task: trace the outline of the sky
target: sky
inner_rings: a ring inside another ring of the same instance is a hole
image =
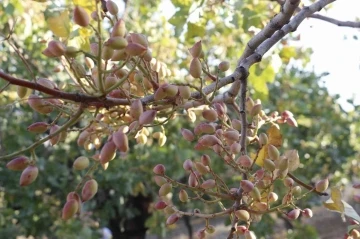
[[[331,94],[340,94],[339,102],[345,110],[351,110],[352,108],[345,100],[354,97],[356,104],[360,104],[360,29],[341,27],[316,19],[306,19],[300,26],[297,31],[301,33],[301,44],[305,47],[311,47],[314,53],[312,54],[311,63],[308,68],[310,71],[313,67],[316,73],[329,72],[328,76],[322,78],[325,82],[325,84]],[[349,21],[354,21],[356,17],[360,18],[360,0],[339,0],[334,3],[332,8],[327,11],[321,11],[320,14],[340,20]],[[358,40],[353,39],[353,35],[357,36]]]
[[[360,104],[360,29],[341,27],[316,19],[306,19],[296,31],[301,34],[300,46],[313,48],[313,52],[310,63],[306,69],[313,70],[319,74],[327,71],[329,75],[322,78],[331,95],[339,94],[340,97],[338,101],[345,110],[352,110],[351,105],[346,102],[347,99],[354,98],[356,104]],[[356,17],[360,18],[360,0],[339,0],[334,3],[332,8],[326,11],[322,10],[320,14],[340,20],[349,21],[354,21]],[[162,9],[165,9],[164,14],[168,19],[176,12],[170,0],[164,0]],[[359,40],[352,39],[355,34]]]

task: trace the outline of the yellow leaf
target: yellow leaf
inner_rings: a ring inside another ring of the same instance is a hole
[[[338,212],[342,214],[344,213],[345,209],[343,202],[341,199],[341,194],[340,187],[332,187],[331,190],[331,199],[329,199],[325,202],[323,202],[323,204],[327,209]]]
[[[65,10],[61,12],[56,12],[51,14],[46,20],[47,23],[49,28],[54,34],[55,36],[60,37],[66,38],[69,36],[70,32],[70,23],[69,12],[66,10]]]
[[[268,130],[267,133],[269,139],[268,144],[264,145],[259,152],[258,156],[255,163],[260,166],[262,167],[264,163],[264,159],[269,157],[268,154],[268,145],[271,144],[277,147],[280,147],[282,144],[282,136],[278,125],[277,124],[273,124]],[[252,154],[250,155],[253,160],[255,160],[256,155],[254,154]]]
[[[268,152],[268,148],[266,144],[265,146],[260,149],[262,150],[260,150],[257,158],[255,159],[255,155],[256,157],[255,153],[252,158],[253,160],[256,160],[255,163],[260,166],[262,167],[263,166],[265,157],[268,155],[267,150]]]
[[[268,137],[269,139],[268,144],[271,144],[277,147],[280,147],[282,144],[282,134],[281,134],[279,126],[276,124],[272,125],[271,126],[267,131]]]
[[[83,0],[73,0],[74,5],[80,6],[86,10],[90,15],[91,13],[92,12],[96,10],[96,8],[95,1]]]

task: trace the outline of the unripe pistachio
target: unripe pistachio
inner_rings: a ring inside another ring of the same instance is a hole
[[[268,152],[269,158],[273,160],[274,161],[278,160],[280,156],[280,154],[277,148],[273,145],[269,144],[268,147]]]
[[[165,196],[169,193],[171,192],[172,188],[172,184],[168,183],[166,183],[162,185],[159,190],[159,196]]]
[[[182,202],[187,202],[188,200],[188,196],[187,192],[183,189],[182,188],[179,192],[179,200]]]
[[[260,201],[261,199],[261,194],[258,188],[256,187],[254,187],[253,190],[250,191],[249,194],[255,201]]]
[[[268,137],[265,133],[261,133],[259,136],[259,142],[261,146],[263,146],[267,144],[268,142]]]
[[[203,175],[207,174],[209,171],[208,167],[207,167],[203,164],[200,162],[195,162],[195,167],[200,174]]]
[[[51,136],[50,138],[50,142],[52,146],[53,145],[57,144],[60,140],[60,136],[59,134],[55,136]],[[50,132],[49,130],[50,135],[52,135],[61,128],[57,125],[52,125],[50,128]]]
[[[151,124],[154,120],[156,116],[157,112],[156,110],[148,110],[144,112],[140,115],[139,119],[139,123],[140,125]]]
[[[163,87],[163,85],[161,85],[156,91],[154,95],[154,99],[157,101],[164,99],[167,95]]]
[[[281,117],[286,120],[287,119],[290,117],[293,117],[293,113],[287,110],[285,110],[285,111],[281,113]]]
[[[149,44],[145,35],[137,33],[132,33],[130,34],[131,40],[134,44],[135,43],[139,44],[145,47],[146,48],[148,48]]]
[[[90,22],[90,18],[88,14],[85,9],[80,6],[75,6],[75,7],[73,15],[74,21],[77,25],[84,27],[88,26]]]
[[[269,171],[272,172],[275,170],[275,164],[272,160],[268,159],[264,159],[264,168]]]
[[[171,215],[167,218],[166,225],[170,225],[174,224],[178,221],[179,217],[177,214],[173,214]]]
[[[313,215],[313,213],[311,209],[307,208],[302,211],[302,215],[306,218],[311,218]]]
[[[236,213],[235,214],[238,219],[244,221],[248,221],[250,219],[250,215],[248,211],[244,210],[238,210],[234,212]]]
[[[247,180],[241,180],[240,185],[240,186],[245,193],[247,193],[253,190],[254,186],[254,185],[251,181]]]
[[[190,187],[196,187],[198,184],[198,182],[194,173],[190,173],[188,180],[188,183]]]
[[[247,231],[244,233],[245,237],[245,239],[256,239],[256,236],[254,232],[252,231],[248,231],[250,230]]]
[[[127,40],[125,38],[116,36],[117,37],[110,37],[105,43],[105,45],[113,49],[120,50],[125,48],[128,44]]]
[[[166,170],[165,166],[162,164],[158,164],[153,168],[153,172],[158,175],[164,175]]]
[[[160,210],[161,210],[167,207],[167,203],[163,201],[159,201],[155,204],[154,208],[155,206],[155,209]]]
[[[98,190],[98,184],[96,180],[92,179],[89,179],[84,185],[82,189],[82,201],[84,202],[89,200],[94,197]]]
[[[288,158],[285,158],[281,159],[281,160],[278,166],[279,170],[282,171],[287,170],[289,167],[289,160]]]
[[[216,185],[216,183],[214,179],[209,179],[205,181],[200,185],[201,188],[206,189],[210,189],[215,187]]]
[[[286,120],[286,123],[291,126],[294,127],[298,127],[298,124],[296,120],[294,120],[296,119],[292,117],[288,117]]]
[[[264,211],[268,210],[268,206],[266,202],[254,202],[254,206],[260,211]]]
[[[208,225],[206,228],[206,232],[210,234],[213,234],[214,233],[216,229],[215,226],[211,225]]]
[[[329,180],[327,178],[322,180],[321,180],[316,183],[315,186],[317,192],[322,192],[326,191],[327,187],[328,189],[329,184]]]
[[[154,176],[154,180],[157,185],[161,187],[161,186],[167,182],[168,181],[164,178],[160,176]]]
[[[55,40],[53,40],[49,42],[48,47],[49,50],[52,54],[53,55],[57,57],[64,55],[65,51],[65,47],[63,43],[59,41]]]
[[[126,60],[127,56],[127,52],[126,54],[125,49],[120,49],[122,50],[115,50],[112,56],[111,61],[115,61]]]
[[[73,168],[76,170],[82,170],[88,167],[90,162],[88,158],[84,156],[81,156],[79,157],[75,160],[73,164]]]
[[[114,142],[112,141],[107,141],[102,148],[100,154],[100,162],[101,164],[105,164],[112,160],[113,160],[116,155],[116,146]]]
[[[134,120],[135,119],[138,120],[140,116],[143,112],[143,107],[142,103],[140,99],[137,99],[133,101],[130,108],[130,114]]]
[[[263,179],[266,175],[265,174],[265,170],[263,169],[258,169],[255,173],[255,177],[258,181],[259,180]]]
[[[291,187],[294,185],[294,180],[292,178],[286,177],[283,182],[285,186],[290,188]]]
[[[223,61],[219,63],[218,67],[221,72],[223,72],[227,71],[230,67],[230,63],[227,61]]]
[[[201,76],[202,70],[202,66],[200,61],[199,58],[195,58],[191,60],[189,71],[191,76],[195,78],[200,78]]]
[[[252,163],[252,162],[251,158],[247,155],[242,155],[237,159],[237,163],[241,165],[239,166],[245,167],[243,168],[247,168],[251,167]]]
[[[202,229],[198,231],[197,230],[196,235],[197,239],[205,239],[206,238],[206,234],[204,229]]]
[[[119,151],[125,153],[129,150],[129,146],[128,139],[127,135],[121,131],[118,131],[114,133],[113,132],[112,139],[115,145]]]
[[[208,166],[210,166],[210,157],[208,155],[204,154],[201,156],[201,161],[203,165]]]
[[[182,128],[181,131],[181,133],[184,139],[191,142],[192,141],[196,138],[195,137],[192,131],[188,130],[189,129]]]
[[[202,51],[202,44],[201,40],[197,42],[192,46],[193,47],[189,49],[189,51],[193,58],[199,58]]]
[[[48,128],[49,126],[50,125],[44,122],[36,122],[27,127],[27,129],[29,132],[36,133],[44,133]]]
[[[190,159],[186,159],[183,164],[183,168],[187,171],[190,171],[192,169],[193,165],[192,161]]]
[[[80,197],[76,192],[72,192],[68,193],[66,200],[66,201],[75,200],[79,202],[79,203],[81,202]]]
[[[165,208],[164,211],[165,214],[168,215],[175,213],[175,211],[171,206],[170,208],[169,206]]]
[[[47,114],[53,111],[53,107],[50,105],[43,99],[36,95],[30,95],[28,99],[28,103],[31,108],[36,111],[42,114]]]
[[[302,190],[300,186],[296,186],[294,187],[293,187],[291,191],[293,196],[295,197],[299,197],[301,194]]]
[[[42,54],[48,57],[52,57],[50,58],[55,57],[57,57],[49,50],[51,49],[47,48],[46,49],[42,51]]]
[[[65,55],[68,57],[73,58],[77,56],[77,55],[80,51],[79,49],[73,46],[67,46],[65,49]]]
[[[275,193],[274,192],[270,192],[268,195],[268,199],[269,203],[272,203],[278,200],[278,195]]]
[[[287,216],[290,220],[294,220],[298,218],[300,214],[301,210],[300,212],[300,209],[296,208],[297,209],[294,209],[287,213]]]
[[[232,127],[237,130],[241,130],[241,121],[237,119],[232,119],[231,123],[232,121]]]
[[[280,179],[284,179],[286,177],[288,173],[288,169],[284,169],[286,170],[277,170],[276,174],[276,178],[277,177]]]
[[[208,110],[204,110],[202,113],[203,118],[207,120],[208,121],[213,122],[217,120],[218,120],[218,115],[216,111],[217,110],[210,109]]]
[[[26,186],[30,184],[35,181],[38,175],[38,168],[36,166],[30,165],[23,170],[23,171],[20,178],[20,186]]]
[[[106,7],[110,14],[113,15],[117,15],[118,11],[118,7],[114,1],[110,0],[108,0],[106,3]]]
[[[126,45],[125,51],[128,55],[133,56],[139,56],[145,54],[147,50],[147,48],[140,44],[136,43],[128,43],[127,47]]]
[[[124,37],[126,32],[125,22],[121,19],[119,19],[115,24],[113,28],[111,33],[111,37],[119,36],[120,37]]]
[[[246,234],[244,233],[249,230],[248,229],[246,226],[242,225],[241,226],[237,226],[236,230],[236,234],[241,235]]]
[[[184,99],[189,99],[191,96],[191,90],[189,86],[178,86],[179,91],[179,95]]]
[[[204,146],[210,147],[216,145],[221,145],[221,142],[216,136],[212,135],[205,135],[201,137],[198,141],[198,143],[199,143]]]
[[[74,216],[77,211],[78,211],[79,207],[79,202],[77,200],[73,199],[67,201],[64,206],[62,210],[62,218],[63,220],[67,220]]]
[[[113,86],[117,83],[117,78],[113,76],[108,76],[105,78],[104,85],[105,90],[107,90]]]
[[[252,116],[255,116],[259,114],[262,109],[262,107],[261,103],[259,104],[255,104],[252,108],[250,112],[251,117]]]
[[[11,170],[18,171],[24,170],[29,164],[30,161],[28,157],[24,156],[20,156],[18,157],[13,159],[9,162],[7,163],[6,167]]]
[[[85,130],[81,132],[78,137],[77,142],[78,146],[83,147],[85,143],[90,136],[90,135],[89,131]]]
[[[214,125],[202,122],[198,124],[194,129],[194,131],[195,135],[199,135],[204,133],[209,134],[211,134],[215,132],[215,127]]]
[[[164,91],[166,94],[166,96],[171,97],[173,97],[177,95],[178,91],[178,86],[169,84],[168,84],[163,87]]]
[[[23,98],[26,96],[28,91],[26,87],[21,86],[17,86],[17,95],[20,96],[18,97],[22,99]]]
[[[227,140],[234,141],[238,141],[240,136],[239,132],[234,130],[227,130],[229,131],[225,131],[223,134],[223,137],[227,139]]]
[[[360,239],[360,232],[356,229],[352,229],[350,233],[350,236],[354,239]]]
[[[110,60],[112,58],[114,51],[114,49],[109,46],[104,45],[102,49],[102,53],[101,55],[102,59],[106,60]]]

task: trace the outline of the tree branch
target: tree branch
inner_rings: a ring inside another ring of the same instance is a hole
[[[336,25],[340,27],[345,27],[360,28],[360,22],[350,21],[342,21],[332,18],[318,14],[313,14],[308,17],[312,18],[322,20]]]

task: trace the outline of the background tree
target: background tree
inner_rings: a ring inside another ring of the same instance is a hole
[[[319,1],[305,9],[296,1],[255,3],[251,1],[222,3],[214,1],[171,1],[178,11],[169,20],[158,18],[162,1],[153,1],[146,6],[140,1],[125,2],[125,11],[116,13],[114,5],[84,1],[70,1],[55,3],[29,2],[34,8],[24,8],[21,1],[5,1],[1,6],[0,20],[4,27],[2,46],[0,80],[2,109],[1,140],[2,167],[1,182],[6,182],[2,199],[2,235],[29,234],[39,236],[52,234],[56,237],[96,237],[99,226],[110,226],[115,237],[143,238],[148,226],[158,233],[163,233],[166,221],[160,213],[154,211],[154,205],[159,199],[169,204],[168,198],[158,197],[157,188],[153,180],[152,166],[160,163],[164,164],[172,179],[186,184],[188,175],[183,168],[184,159],[199,160],[203,153],[193,150],[194,144],[179,139],[181,128],[191,129],[203,120],[204,104],[217,110],[228,107],[227,117],[242,119],[242,125],[246,125],[244,98],[260,98],[266,114],[276,110],[282,112],[289,110],[295,114],[299,128],[282,127],[283,150],[296,148],[301,158],[301,166],[295,175],[305,183],[314,182],[329,176],[334,184],[351,169],[347,163],[356,150],[356,123],[359,116],[355,112],[345,116],[343,111],[319,84],[315,75],[286,67],[292,58],[307,64],[310,50],[297,48],[287,44],[297,40],[296,32],[288,36],[305,17],[320,17],[312,14],[333,1]],[[128,104],[139,97],[145,109],[158,111],[156,121],[143,128],[136,126],[134,132],[128,132],[130,153],[119,153],[105,172],[95,159],[88,173],[72,170],[74,160],[82,155],[96,159],[96,155],[107,141],[109,136],[122,125],[130,125],[134,118],[129,118]],[[109,67],[112,63],[107,59],[115,56],[111,53],[106,54],[107,40],[120,16],[125,21],[127,33],[136,32],[144,34],[127,37],[127,41],[140,42],[142,54],[151,47],[154,60],[149,64],[131,48],[125,51],[130,57],[123,57],[119,49],[115,66],[128,70],[119,73],[113,68],[101,69],[101,57]],[[98,182],[98,191],[94,199],[84,203],[78,218],[69,223],[61,220],[60,213],[69,192],[77,189],[81,194],[81,187],[91,176]],[[36,135],[25,130],[34,122],[44,122],[51,125],[64,125],[80,104],[83,110],[75,124],[60,131],[68,133],[64,142],[52,146],[48,141],[43,145],[26,151],[18,151],[47,136],[49,131]],[[34,183],[20,190],[14,173],[5,168],[5,162],[21,154],[28,156],[41,172]],[[17,99],[15,85],[27,87],[46,99],[61,99],[65,101],[46,101],[56,110],[46,115],[40,114],[27,106],[26,101]],[[228,185],[238,187],[238,182],[249,176],[241,163],[236,175],[215,152],[210,154],[213,171]],[[188,99],[175,91],[176,95],[165,95],[164,99],[154,99],[153,94],[163,89],[167,82],[176,87],[187,85],[194,91]],[[79,148],[79,133],[86,131],[95,120],[101,129],[91,143]],[[106,92],[106,77],[114,74],[124,80],[113,92]],[[281,57],[283,64],[282,69],[274,69],[271,56],[262,57],[275,44],[273,52]],[[204,203],[192,200],[179,208],[178,217],[191,209],[203,207]],[[60,57],[50,58],[43,56],[55,51],[48,43],[53,39],[61,40],[51,42],[60,47]],[[85,27],[83,10],[77,16],[74,9],[82,9],[93,17],[89,26]],[[248,122],[260,120],[256,114],[250,117],[252,105],[247,107]],[[225,74],[219,64],[226,65],[225,58],[230,64],[231,74]],[[241,149],[240,155],[245,155],[245,132],[239,142]],[[342,25],[360,27],[358,22],[342,22],[326,19]],[[250,139],[256,146],[249,146],[249,153],[259,150],[256,137]],[[219,211],[219,206],[208,205],[202,211],[208,212]],[[230,123],[225,116],[217,126],[226,129]],[[203,57],[194,53],[201,38]],[[281,196],[288,191],[280,184],[274,184]],[[40,76],[58,84],[56,89],[42,81]],[[257,234],[267,234],[270,227],[258,227]],[[190,66],[200,57],[202,65],[200,69]],[[175,190],[172,204],[181,205]],[[249,94],[239,94],[241,82],[243,92],[249,88]],[[232,217],[232,226],[236,230],[237,218]],[[230,215],[232,204],[224,203]],[[305,105],[302,97],[305,93],[309,96]],[[80,74],[83,66],[88,76]],[[99,43],[96,49],[89,43]],[[214,105],[210,101],[226,103]],[[209,200],[209,196],[202,196],[202,200]],[[296,204],[302,209],[306,204]],[[207,232],[211,232],[211,227],[205,227]],[[254,133],[250,127],[249,136]],[[346,140],[350,134],[352,141]],[[192,52],[187,50],[194,45]],[[99,113],[106,117],[98,118]],[[262,128],[259,133],[266,133]]]

